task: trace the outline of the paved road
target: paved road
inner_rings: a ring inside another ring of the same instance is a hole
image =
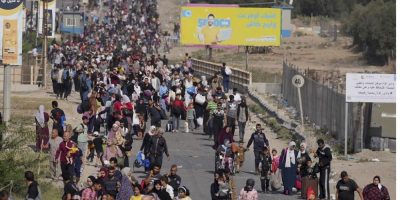
[[[203,135],[199,132],[191,133],[185,133],[181,132],[177,133],[164,133],[171,156],[170,162],[164,157],[162,173],[167,173],[170,165],[175,164],[179,165],[178,173],[182,178],[182,184],[188,187],[191,192],[192,199],[197,200],[201,200],[210,199],[210,186],[213,180],[214,160],[214,151],[211,147],[213,142],[208,140],[208,136]],[[237,187],[237,195],[241,188],[245,185],[246,179],[251,178],[256,179],[256,189],[261,191],[259,177],[254,175],[254,156],[251,150],[246,153],[246,162],[241,170],[241,172],[233,177],[235,179]],[[298,199],[297,195],[291,196],[285,196],[278,193],[271,194],[260,194],[260,199]],[[135,175],[139,178],[144,178],[143,169],[135,169]],[[137,152],[141,145],[141,141],[134,141],[134,152]],[[235,135],[235,140],[237,140],[239,136]],[[249,132],[246,137],[249,137]]]

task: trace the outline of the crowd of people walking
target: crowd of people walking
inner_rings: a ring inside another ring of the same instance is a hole
[[[111,3],[103,18],[94,20],[86,26],[83,35],[51,46],[49,55],[53,68],[51,75],[53,83],[53,91],[57,99],[53,102],[50,114],[42,104],[35,115],[36,127],[36,151],[49,152],[49,177],[55,181],[63,180],[64,192],[62,199],[69,200],[75,199],[90,200],[106,199],[110,200],[167,199],[190,200],[190,190],[182,184],[184,180],[177,174],[178,166],[172,165],[167,174],[161,174],[164,156],[170,160],[169,142],[164,136],[165,132],[175,133],[201,131],[211,141],[215,159],[214,172],[214,180],[210,187],[210,198],[214,200],[228,199],[251,200],[259,199],[258,188],[264,193],[280,191],[285,195],[299,194],[303,199],[331,199],[329,184],[332,156],[331,148],[321,139],[317,141],[318,149],[314,150],[307,149],[307,144],[291,141],[285,149],[277,149],[271,144],[260,123],[252,134],[245,131],[251,120],[246,98],[240,94],[236,88],[230,87],[231,69],[223,62],[220,71],[209,79],[205,77],[195,77],[190,55],[186,54],[181,63],[171,65],[167,57],[160,54],[161,38],[160,21],[156,0],[116,0]],[[381,185],[379,176],[374,177],[373,183],[367,186],[362,191],[344,170],[336,187],[336,199],[353,199],[356,190],[362,199],[379,200],[390,200],[387,188]],[[245,186],[238,189],[234,177],[244,165],[246,152],[252,147],[254,155],[254,171],[261,183],[260,188],[254,179],[248,179]],[[75,111],[81,115],[80,124],[70,124],[70,117],[59,106],[59,101],[68,100],[73,93],[78,93],[80,102]],[[26,199],[40,199],[39,185],[30,170],[24,174],[29,186]],[[82,177],[85,167],[90,164],[98,168],[98,173],[94,176]],[[140,180],[134,175],[133,168],[145,168],[146,177]],[[133,140],[141,140],[142,144],[139,152],[133,152]],[[0,200],[4,199],[8,194],[1,192]],[[249,140],[245,143],[245,134],[249,134]],[[235,141],[235,134],[239,135],[239,140]]]

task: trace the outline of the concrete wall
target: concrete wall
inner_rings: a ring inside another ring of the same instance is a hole
[[[372,105],[371,122],[371,123],[370,127],[374,128],[381,128],[381,133],[380,137],[389,138],[396,138],[396,104],[394,103],[376,103]]]
[[[251,86],[254,90],[262,94],[268,94],[266,93],[273,94],[281,94],[282,84],[280,83],[253,83]]]
[[[22,77],[21,72],[21,70],[22,72],[21,67],[13,67],[11,70],[11,79],[12,83],[19,83],[17,84],[21,83],[21,77]],[[0,82],[3,82],[4,78],[4,66],[0,66]]]
[[[30,74],[24,73],[23,67],[19,66],[18,66],[11,68],[11,91],[14,92],[23,92],[36,91],[40,89],[37,85],[23,84],[21,83],[25,82],[22,80],[25,78],[29,80],[30,79]],[[4,71],[4,67],[2,66],[0,66],[0,92],[4,91],[3,90]],[[29,83],[31,81],[28,81],[28,82]]]

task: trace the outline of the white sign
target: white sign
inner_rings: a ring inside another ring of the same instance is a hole
[[[304,85],[305,80],[304,80],[303,76],[299,75],[295,75],[294,77],[293,75],[292,82],[292,83],[295,87],[300,88]]]
[[[363,102],[386,103],[396,103],[396,79],[395,74],[372,74],[350,73],[346,73],[346,102]]]

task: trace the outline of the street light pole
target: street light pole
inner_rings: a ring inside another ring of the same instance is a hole
[[[47,49],[47,14],[48,7],[47,9],[48,4],[47,0],[43,0],[43,26],[42,24],[43,32],[42,30],[43,36],[43,48],[42,61],[43,75],[42,80],[42,84],[44,88],[47,88]]]

